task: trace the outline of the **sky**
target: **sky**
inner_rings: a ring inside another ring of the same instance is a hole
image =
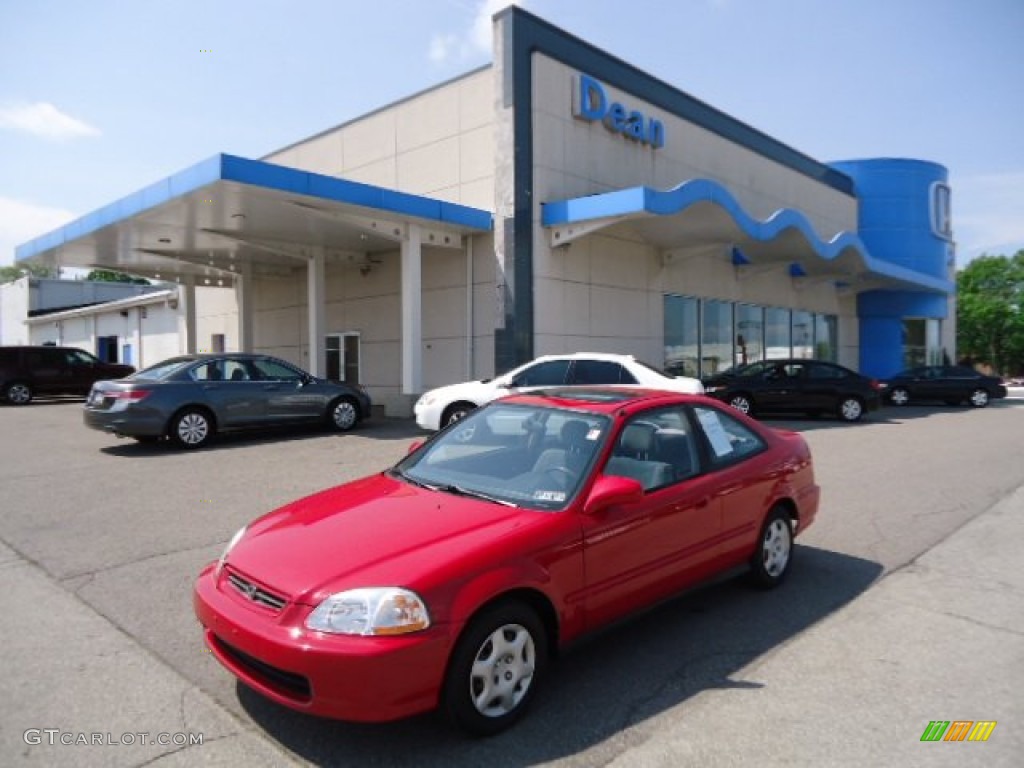
[[[486,64],[491,60],[491,17],[507,0],[91,0],[0,0],[0,266],[14,262],[14,247],[220,152],[255,158]],[[1024,0],[522,0],[521,7],[822,162],[871,157],[910,157],[937,162],[949,168],[958,266],[983,253],[1013,255],[1024,242]]]

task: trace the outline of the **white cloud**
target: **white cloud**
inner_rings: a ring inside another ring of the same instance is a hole
[[[88,136],[96,136],[100,134],[99,130],[89,124],[63,113],[54,105],[47,102],[37,102],[30,104],[23,104],[0,107],[0,128],[6,128],[20,131],[45,138],[58,140]]]
[[[520,0],[483,0],[474,5],[473,19],[468,30],[459,33],[437,34],[432,37],[428,53],[430,60],[435,63],[444,63],[450,60],[466,60],[481,54],[490,55],[492,48],[493,22],[492,18],[495,13],[511,5],[525,6]]]
[[[10,198],[0,196],[0,266],[13,264],[15,247],[57,228],[76,218],[76,214],[66,210],[35,205]]]
[[[1011,255],[1024,247],[1024,171],[1009,172],[980,175],[951,180],[953,195],[953,222],[959,262],[964,263],[982,253]]]

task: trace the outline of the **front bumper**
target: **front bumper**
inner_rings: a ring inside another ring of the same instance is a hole
[[[367,637],[335,635],[308,630],[303,623],[313,608],[290,602],[278,613],[252,603],[216,575],[214,563],[203,569],[195,585],[193,600],[195,613],[204,630],[205,643],[218,661],[248,686],[280,704],[302,712],[349,721],[385,722],[436,709],[453,640],[444,627],[435,626],[423,632],[397,637]]]

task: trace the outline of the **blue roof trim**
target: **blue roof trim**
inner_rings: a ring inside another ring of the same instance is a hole
[[[487,211],[365,184],[298,170],[260,161],[219,153],[210,158],[81,217],[60,228],[16,247],[15,261],[26,259],[69,242],[220,181],[234,182],[375,209],[402,216],[409,216],[489,232],[493,227],[493,215]]]
[[[832,261],[845,251],[851,250],[858,255],[869,272],[914,284],[930,290],[946,293],[953,293],[954,287],[950,281],[930,276],[871,256],[859,236],[849,231],[839,233],[829,241],[822,240],[817,234],[807,217],[798,210],[787,208],[781,209],[764,220],[758,220],[748,214],[732,194],[722,184],[706,179],[695,179],[666,191],[657,190],[647,187],[634,187],[596,195],[542,204],[542,224],[546,227],[556,227],[593,219],[646,215],[675,215],[698,203],[715,203],[728,213],[742,232],[756,241],[770,242],[789,229],[799,232],[818,257],[826,261]],[[734,249],[732,256],[733,263],[748,263],[747,256]]]

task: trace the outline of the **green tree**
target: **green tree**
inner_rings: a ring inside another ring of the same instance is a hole
[[[150,281],[144,278],[134,277],[124,273],[115,271],[99,269],[94,269],[87,274],[85,279],[91,281],[116,282],[149,285]]]
[[[17,264],[0,267],[0,284],[15,281],[26,275],[33,277],[55,277],[59,276],[56,271],[46,266],[34,264]]]
[[[972,261],[957,274],[957,317],[958,347],[961,356],[988,363],[1003,374],[1015,374],[1024,371],[1024,250],[1020,250],[1012,257],[989,255],[983,255]]]

